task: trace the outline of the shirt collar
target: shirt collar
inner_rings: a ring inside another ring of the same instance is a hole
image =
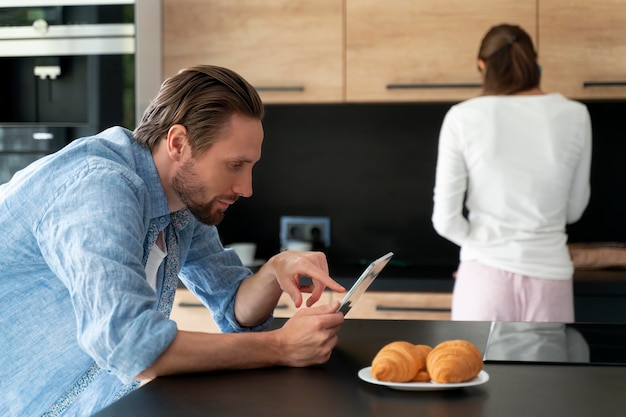
[[[132,137],[132,132],[128,131],[133,149],[137,169],[136,172],[143,180],[147,187],[151,205],[150,219],[162,218],[172,222],[176,230],[182,229],[189,223],[189,212],[187,207],[170,214],[169,209],[163,188],[155,165],[154,160],[149,148],[135,141]]]
[[[156,218],[165,216],[169,216],[169,209],[164,191],[150,150],[145,146],[136,142],[132,137],[132,132],[129,131],[134,156],[136,165],[136,172],[143,180],[146,186],[150,200],[150,205],[151,209],[150,218]]]

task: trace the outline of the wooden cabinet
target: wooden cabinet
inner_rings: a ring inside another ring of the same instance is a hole
[[[581,99],[626,98],[626,0],[539,0],[479,0],[472,2],[464,0],[402,0],[387,2],[376,0],[164,0],[164,76],[169,76],[186,66],[204,63],[226,66],[240,73],[258,89],[265,103],[411,102],[456,102],[480,94],[480,76],[476,68],[476,57],[481,39],[491,26],[501,23],[519,24],[533,37],[543,69],[542,86],[547,92],[560,92],[569,97]]]
[[[293,301],[287,293],[283,293],[274,311],[274,317],[281,318],[287,318],[293,316],[299,309],[295,307]],[[318,306],[331,303],[333,299],[333,293],[330,291],[325,291],[322,295],[321,299],[314,305]],[[300,309],[306,308],[306,299],[310,296],[307,294],[303,294],[303,301]]]
[[[213,319],[209,310],[198,300],[196,296],[187,289],[179,288],[176,292],[174,302],[170,316],[170,318],[176,322],[179,330],[194,331],[213,333],[219,333],[221,332]]]
[[[363,295],[346,316],[347,319],[386,319],[409,320],[450,320],[451,293],[388,292],[376,292],[368,291]],[[188,289],[178,289],[175,297],[174,304],[170,317],[177,322],[179,329],[184,330],[216,333],[220,332],[210,313]],[[294,307],[293,302],[287,294],[283,294],[280,299],[274,312],[274,316],[278,318],[289,318],[298,310]],[[325,291],[321,299],[316,305],[323,305],[343,298],[343,294]],[[304,301],[300,308],[306,308]]]
[[[341,102],[344,98],[343,89],[343,0],[275,0],[269,1],[251,0],[163,0],[164,29],[163,48],[165,78],[173,75],[181,68],[198,64],[210,64],[222,66],[235,70],[258,89],[265,103]]]
[[[213,333],[221,332],[215,323],[209,310],[199,301],[195,295],[188,290],[183,288],[179,288],[176,293],[170,319],[176,321],[180,330],[199,331]],[[291,317],[298,310],[294,305],[292,300],[287,294],[283,293],[274,312],[274,317],[284,318]],[[322,305],[332,302],[332,292],[326,291],[316,305]],[[309,294],[305,294],[302,306],[299,308],[306,308],[305,301]]]
[[[406,320],[450,320],[451,316],[451,293],[445,293],[391,292],[366,292],[346,315],[346,319],[383,319]]]
[[[476,62],[480,41],[490,27],[502,23],[519,24],[534,37],[536,33],[536,2],[529,0],[479,0],[475,1],[459,0],[410,0],[385,2],[377,0],[346,0],[346,97],[349,102],[406,101],[457,101],[475,96],[480,93],[481,81]]]
[[[505,21],[514,21],[535,32],[536,3],[526,0],[483,0],[472,2],[461,0],[419,0],[384,2],[376,0],[278,0],[270,1],[248,0],[164,0],[164,76],[171,76],[183,67],[200,63],[207,63],[229,67],[240,73],[258,89],[265,103],[308,103],[399,101],[456,101],[477,95],[480,89],[480,78],[476,68],[476,55],[480,39],[491,25]]]
[[[568,97],[579,99],[606,99],[626,97],[626,0],[567,0],[539,0],[539,60],[542,66],[542,88],[548,92],[559,92]]]

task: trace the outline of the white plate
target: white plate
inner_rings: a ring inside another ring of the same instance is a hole
[[[249,268],[252,267],[259,267],[263,265],[266,261],[267,260],[261,259],[256,259],[251,262],[243,265]]]
[[[367,367],[360,370],[358,373],[359,378],[366,382],[373,384],[385,386],[397,390],[416,391],[442,390],[476,386],[486,383],[489,379],[489,375],[483,370],[481,370],[477,377],[469,381],[461,383],[452,383],[448,384],[429,382],[419,382],[401,383],[381,381],[374,379],[371,373],[371,367]]]

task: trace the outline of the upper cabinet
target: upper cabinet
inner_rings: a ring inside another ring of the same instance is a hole
[[[626,0],[568,0],[566,5],[563,0],[539,0],[539,60],[542,66],[542,88],[548,92],[559,92],[569,97],[579,99],[609,99],[626,97]]]
[[[164,0],[164,76],[171,76],[183,67],[203,63],[228,67],[240,73],[258,89],[265,103],[410,102],[456,102],[481,94],[480,77],[476,64],[479,45],[488,28],[501,23],[519,24],[530,34],[538,49],[539,61],[543,68],[542,87],[546,92],[560,92],[568,97],[580,99],[626,98],[626,0],[393,0]]]
[[[165,77],[173,75],[181,68],[198,64],[209,64],[227,67],[236,71],[258,89],[265,103],[275,103],[340,102],[344,100],[344,67],[343,0],[163,0],[164,30],[163,48]]]
[[[520,24],[535,40],[536,30],[536,0],[412,0],[398,1],[362,0],[346,0],[346,101],[361,102],[384,101],[456,101],[480,95],[481,79],[477,67],[477,54],[481,40],[489,28],[500,23]]]

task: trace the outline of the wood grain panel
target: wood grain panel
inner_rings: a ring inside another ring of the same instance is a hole
[[[539,59],[542,66],[542,88],[548,92],[559,92],[571,98],[584,99],[606,99],[626,97],[626,0],[570,0],[566,2],[562,0],[539,0]],[[609,85],[603,86],[607,81]]]
[[[164,77],[172,76],[181,68],[197,64],[211,64],[227,67],[238,72],[259,90],[265,103],[317,102],[340,102],[344,99],[343,84],[344,43],[343,38],[343,0],[274,0],[270,1],[248,0],[164,0]]]
[[[480,91],[480,76],[476,68],[477,55],[480,42],[489,28],[500,23],[519,24],[534,37],[536,33],[536,2],[532,0],[480,0],[476,1],[456,0],[409,0],[385,2],[374,0],[346,0],[346,83],[346,96],[348,101],[366,102],[379,101],[457,101],[478,95]],[[414,87],[404,88],[388,88],[389,85],[408,85]]]

